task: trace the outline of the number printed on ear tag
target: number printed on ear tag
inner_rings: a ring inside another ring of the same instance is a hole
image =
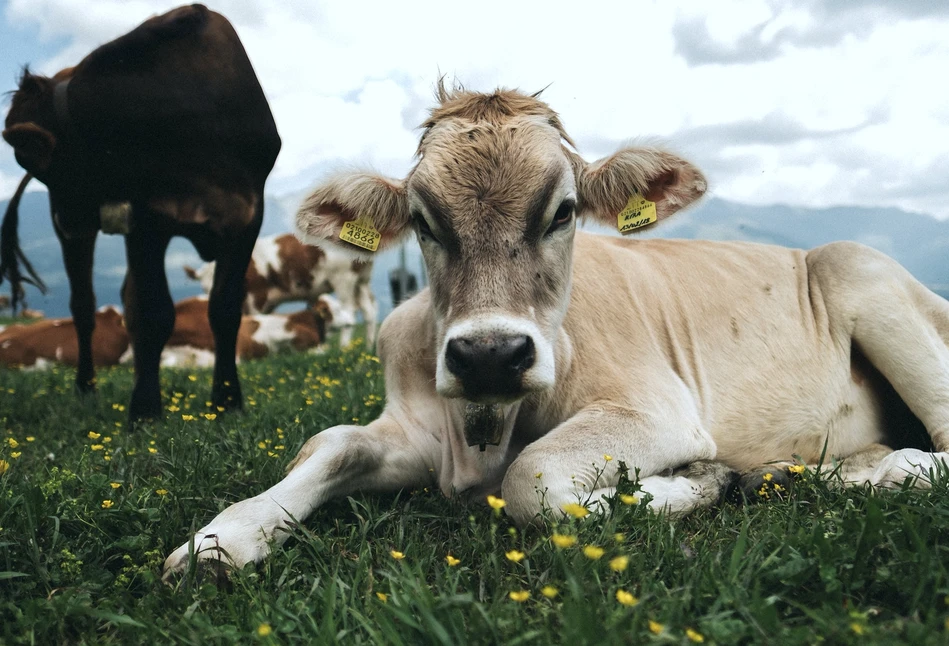
[[[373,227],[368,218],[361,216],[355,220],[345,222],[342,227],[339,236],[340,239],[349,243],[367,250],[375,252],[378,248],[381,240],[381,233]]]
[[[634,193],[629,199],[626,206],[618,215],[617,222],[618,230],[624,235],[630,232],[656,222],[658,218],[657,215],[656,204],[648,200],[638,193]]]

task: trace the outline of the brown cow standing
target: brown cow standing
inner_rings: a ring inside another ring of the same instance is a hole
[[[174,308],[164,271],[164,254],[172,235],[188,237],[204,259],[218,261],[208,310],[217,348],[211,400],[214,406],[234,408],[242,405],[234,352],[244,297],[244,275],[263,217],[263,186],[280,150],[280,141],[269,106],[237,34],[225,18],[200,5],[191,5],[152,18],[125,35],[96,49],[76,66],[49,78],[24,72],[5,122],[4,139],[13,146],[18,163],[48,187],[54,223],[61,244],[71,289],[71,308],[78,338],[79,356],[76,384],[80,391],[94,390],[92,344],[95,304],[92,281],[93,250],[98,229],[126,230],[128,269],[123,291],[128,329],[135,352],[136,381],[129,406],[130,420],[162,414],[158,376],[161,351],[174,326]],[[14,226],[5,228],[2,264],[16,294],[19,277],[11,248],[16,250]]]
[[[79,353],[75,326],[71,318],[45,320],[30,324],[14,324],[0,331],[0,364],[41,368],[48,362],[56,362],[74,366],[78,365]],[[96,367],[117,365],[121,356],[129,347],[129,340],[121,312],[108,305],[95,313],[96,326],[92,339],[92,352],[93,362]]]

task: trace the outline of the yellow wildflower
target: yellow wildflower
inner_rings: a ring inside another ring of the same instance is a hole
[[[519,591],[513,591],[509,593],[509,598],[514,601],[520,603],[527,601],[530,597],[530,592],[525,590]]]
[[[585,556],[592,560],[597,560],[601,558],[604,553],[604,549],[597,546],[591,545],[587,545],[583,547],[583,552]]]
[[[538,472],[533,476],[537,479],[538,479],[542,478],[543,474],[542,472]]]
[[[450,567],[454,567],[461,563],[460,559],[458,559],[449,554],[448,554],[445,559],[447,563]]]
[[[212,421],[216,419],[217,418],[217,414],[213,413],[205,413],[204,416],[207,420]]]
[[[805,471],[805,466],[800,464],[796,464],[788,467],[788,471],[793,474],[798,475]]]
[[[261,449],[265,449],[268,447],[267,446],[266,442],[262,441],[261,441],[259,442],[258,443],[258,448]]]
[[[17,440],[11,437],[7,438],[7,442],[10,448],[16,448],[19,444]]]
[[[656,621],[650,619],[648,622],[648,628],[652,633],[657,635],[661,633],[664,629],[664,625]]]
[[[107,509],[111,508],[114,504],[115,503],[111,500],[103,500],[101,506],[102,508]]]
[[[487,502],[493,509],[498,510],[502,509],[506,505],[506,501],[500,498],[496,497],[492,495],[487,495]]]
[[[612,460],[613,459],[611,455],[605,454],[604,453],[603,457],[606,462],[608,462]]]
[[[691,628],[687,628],[685,632],[686,635],[689,640],[696,643],[704,643],[704,636],[700,633],[696,631]]]
[[[154,454],[158,452],[158,451],[156,448],[152,447],[148,447],[148,452],[152,454]]]
[[[165,496],[170,492],[166,489],[163,488],[155,490],[155,493],[160,496]]]
[[[850,623],[850,629],[857,635],[862,635],[865,633],[865,629],[863,625],[856,622]]]
[[[93,431],[89,431],[87,435],[88,438],[94,440],[98,439],[101,435],[102,434]]]
[[[192,382],[195,382],[197,379],[198,378],[194,375],[188,375],[188,380]]]
[[[4,474],[9,468],[10,466],[9,462],[5,460],[0,459],[0,475]]]
[[[10,455],[10,457],[14,459],[18,459],[22,454],[21,452],[12,452]]]
[[[269,636],[272,632],[272,626],[268,623],[262,623],[257,628],[256,632],[259,637],[265,637]]]
[[[512,550],[505,553],[506,558],[511,561],[517,563],[525,558],[525,553],[517,550]]]
[[[551,537],[552,542],[559,548],[568,548],[574,546],[578,540],[575,536],[559,534],[560,533],[554,533]]]
[[[393,559],[398,560],[402,560],[405,556],[403,552],[393,550],[389,552]]]
[[[629,561],[628,556],[622,555],[614,558],[609,561],[609,566],[613,571],[620,572],[624,571],[628,566]]]
[[[33,436],[28,436],[25,438],[27,442],[33,442],[35,441],[35,437]]]
[[[640,602],[635,596],[627,591],[620,589],[616,590],[616,597],[617,601],[623,605],[629,606],[631,607],[636,605]]]
[[[115,482],[111,482],[110,485],[112,489],[117,489],[121,487],[122,486],[121,483]]]
[[[614,539],[616,543],[622,543],[625,541],[626,537],[624,533],[618,532],[614,534]]]
[[[387,603],[388,597],[389,596],[385,593],[381,592],[376,592],[376,595],[378,599],[384,603]]]
[[[633,505],[637,504],[640,500],[635,495],[624,494],[619,497],[623,503],[627,505]]]
[[[770,482],[773,478],[773,474],[769,472],[765,473],[762,477],[765,482]]]
[[[194,416],[190,414],[182,414],[180,418],[184,421],[191,421],[196,420]]]
[[[582,519],[590,513],[588,509],[582,505],[575,503],[568,503],[562,506],[562,510],[568,514],[578,519]]]
[[[94,444],[90,447],[92,451],[97,451],[105,449],[103,444]]]
[[[546,585],[541,590],[542,595],[549,599],[553,599],[559,594],[559,590],[555,587],[551,585]]]

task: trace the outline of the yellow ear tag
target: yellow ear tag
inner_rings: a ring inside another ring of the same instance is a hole
[[[629,199],[624,209],[617,215],[617,222],[618,230],[624,235],[637,229],[644,227],[657,221],[658,217],[655,203],[648,200],[638,193],[634,193]]]
[[[344,241],[367,250],[375,252],[378,248],[381,240],[381,233],[375,229],[368,218],[361,215],[355,220],[344,222],[338,238]]]

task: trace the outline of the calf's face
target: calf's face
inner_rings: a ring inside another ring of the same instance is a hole
[[[296,218],[301,237],[314,242],[337,241],[346,222],[357,221],[377,231],[379,248],[397,243],[406,233],[415,230],[429,272],[437,348],[436,390],[446,397],[490,404],[511,402],[555,385],[557,346],[569,302],[576,215],[586,216],[617,226],[617,215],[637,196],[655,204],[656,219],[663,219],[704,194],[706,183],[700,172],[680,157],[652,148],[627,148],[589,165],[574,150],[555,112],[535,97],[504,90],[488,94],[442,91],[418,147],[418,163],[403,182],[363,173],[332,176],[305,201]]]
[[[568,303],[577,194],[574,170],[561,144],[561,133],[540,115],[523,115],[495,123],[452,119],[434,124],[427,133],[420,149],[421,159],[405,185],[409,217],[417,235],[429,274],[438,345],[436,387],[440,395],[487,403],[507,402],[552,386],[555,378],[554,349]]]

